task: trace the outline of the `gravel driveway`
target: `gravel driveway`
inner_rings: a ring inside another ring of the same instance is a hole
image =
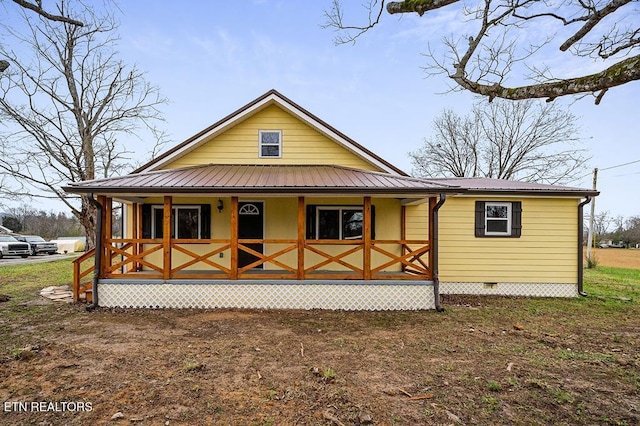
[[[72,258],[78,256],[78,254],[56,254],[52,255],[42,255],[30,256],[27,258],[18,257],[14,256],[8,257],[3,257],[0,261],[0,267],[4,266],[34,263],[41,263],[54,261],[63,259]]]

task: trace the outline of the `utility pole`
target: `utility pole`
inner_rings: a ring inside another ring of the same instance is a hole
[[[589,223],[588,238],[586,252],[587,264],[589,268],[592,265],[594,265],[592,255],[592,251],[594,232],[594,226],[595,204],[595,196],[591,202],[591,207]],[[597,190],[597,182],[598,168],[594,168],[593,177],[593,191]]]

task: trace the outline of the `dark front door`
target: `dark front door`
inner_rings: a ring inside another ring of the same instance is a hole
[[[239,211],[238,228],[238,236],[240,240],[245,239],[264,239],[264,207],[263,202],[238,202]],[[259,259],[258,257],[239,248],[238,253],[238,267],[241,268],[250,264]],[[263,253],[263,243],[245,243],[239,242],[243,245],[259,253]],[[254,267],[262,269],[263,265],[261,264]]]

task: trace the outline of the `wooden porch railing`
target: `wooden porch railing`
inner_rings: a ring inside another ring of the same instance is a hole
[[[163,255],[164,243],[162,239],[120,239],[112,238],[104,240],[105,260],[100,276],[104,278],[161,279],[167,276],[172,279],[284,279],[317,280],[321,279],[400,280],[432,280],[432,274],[428,259],[431,246],[428,240],[370,240],[368,260],[365,255],[367,246],[364,239],[350,240],[302,240],[300,247],[297,239],[238,239],[236,255],[230,239],[171,239],[170,247],[171,257]],[[74,298],[77,302],[91,287],[95,250],[91,250],[74,260]],[[237,252],[245,252],[254,256],[255,261],[240,267],[233,260],[238,259]],[[272,253],[261,253],[253,248],[252,244],[261,244],[266,248],[271,248]],[[206,247],[205,252],[201,254],[197,252],[197,247]],[[175,254],[179,253],[183,256],[179,264]],[[230,260],[226,264],[219,259],[226,256]],[[264,269],[264,265],[274,265],[275,269]],[[371,254],[377,254],[376,261],[372,261]],[[294,252],[285,260],[284,256]],[[164,262],[168,257],[170,265]]]
[[[95,249],[91,249],[77,258],[73,260],[73,292],[74,302],[78,302],[81,295],[86,294],[88,290],[92,287],[93,281],[93,275],[92,273],[95,269],[94,259]],[[90,278],[86,279],[88,275]]]

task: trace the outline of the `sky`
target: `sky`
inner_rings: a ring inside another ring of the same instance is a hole
[[[445,75],[427,77],[424,68],[429,63],[424,54],[430,46],[439,50],[442,37],[453,31],[465,31],[461,16],[451,8],[422,17],[405,15],[398,17],[384,14],[381,24],[359,38],[355,44],[333,45],[334,31],[320,27],[325,22],[324,11],[331,6],[331,0],[162,1],[138,0],[120,2],[116,15],[120,22],[119,57],[145,71],[148,82],[158,86],[169,102],[162,110],[166,121],[162,126],[170,135],[173,144],[179,143],[271,89],[275,89],[331,125],[408,173],[412,170],[408,152],[416,150],[431,133],[432,122],[446,107],[464,116],[476,98],[468,93],[447,91],[451,84]],[[582,179],[572,182],[570,186],[591,187],[592,168],[600,167],[596,211],[608,210],[614,216],[640,215],[640,81],[609,90],[600,105],[594,105],[593,98],[578,100],[561,100],[579,120],[583,145],[592,157]],[[363,18],[362,1],[345,0],[347,17]],[[146,145],[133,138],[128,144],[144,150]],[[576,63],[559,63],[568,71],[575,69]],[[556,63],[567,59],[548,58]]]

